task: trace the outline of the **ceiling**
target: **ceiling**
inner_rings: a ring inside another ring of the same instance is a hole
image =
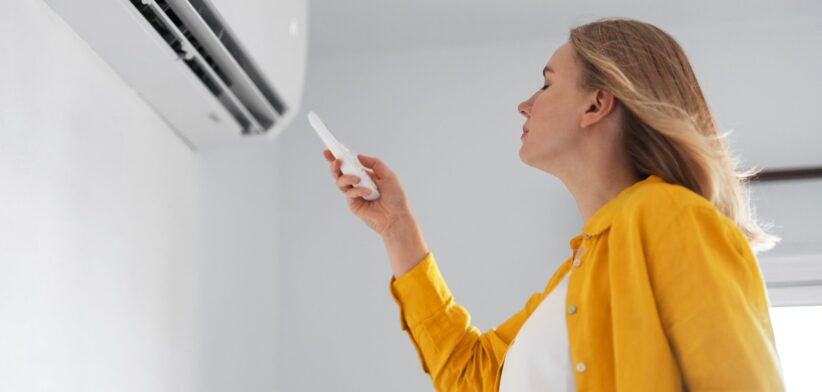
[[[460,45],[492,42],[537,41],[550,37],[565,36],[571,26],[605,16],[627,16],[670,28],[680,25],[801,18],[814,17],[822,19],[822,0],[760,0],[710,1],[588,0],[569,2],[530,0],[491,1],[487,0],[416,0],[412,1],[334,0],[309,0],[309,39],[312,54],[329,55]]]

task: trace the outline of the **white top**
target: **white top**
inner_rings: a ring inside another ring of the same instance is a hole
[[[561,282],[540,304],[521,327],[513,343],[506,352],[499,388],[499,392],[558,391],[576,391],[566,324],[565,307],[569,271],[563,278]]]

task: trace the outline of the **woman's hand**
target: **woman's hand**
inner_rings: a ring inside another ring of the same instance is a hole
[[[366,167],[366,171],[376,185],[380,193],[380,198],[373,201],[364,200],[361,196],[367,195],[372,192],[366,188],[353,186],[361,181],[354,175],[345,175],[340,170],[342,160],[336,160],[331,152],[326,149],[323,155],[330,164],[330,170],[339,190],[345,194],[350,210],[373,230],[383,237],[389,233],[389,229],[396,223],[411,215],[404,193],[396,176],[390,168],[377,158],[358,154],[358,160]]]
[[[418,264],[429,252],[421,231],[410,211],[403,191],[396,176],[383,162],[376,158],[362,155],[357,155],[360,161],[380,192],[380,198],[369,202],[361,197],[370,193],[370,189],[353,187],[360,179],[353,175],[345,175],[340,171],[341,161],[334,158],[332,153],[326,149],[323,154],[330,165],[331,172],[339,190],[345,194],[350,210],[383,238],[394,276],[398,278]]]

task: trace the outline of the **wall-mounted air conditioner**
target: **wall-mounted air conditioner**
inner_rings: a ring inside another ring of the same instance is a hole
[[[306,0],[44,0],[162,116],[176,133],[193,149],[274,139],[287,126],[298,111],[304,80],[307,38]]]

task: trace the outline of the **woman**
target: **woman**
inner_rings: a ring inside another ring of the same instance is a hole
[[[370,191],[355,186],[357,177],[341,174],[339,162],[326,149],[324,153],[339,188],[346,195],[350,210],[383,237],[392,267],[391,293],[400,308],[402,329],[406,330],[437,390],[458,391],[614,390],[631,391],[771,391],[784,389],[768,311],[765,288],[751,248],[769,248],[777,239],[765,233],[753,220],[744,187],[748,174],[737,173],[736,165],[727,152],[687,58],[673,38],[652,25],[629,19],[604,19],[571,29],[569,41],[557,49],[544,68],[545,85],[517,108],[526,119],[519,156],[524,163],[560,178],[575,199],[586,225],[570,242],[572,256],[560,266],[542,293],[535,293],[520,311],[496,328],[483,333],[469,324],[469,313],[453,300],[409,208],[396,175],[378,158],[359,156],[382,193],[373,203],[360,198]]]

